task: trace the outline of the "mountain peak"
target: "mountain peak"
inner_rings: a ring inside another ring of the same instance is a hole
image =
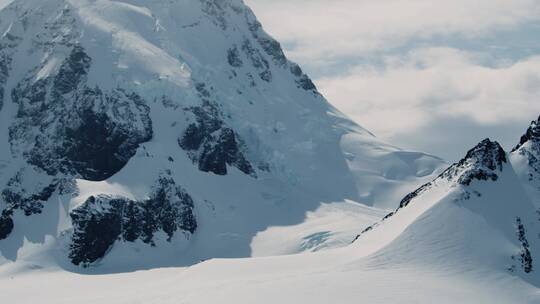
[[[460,164],[467,162],[480,165],[487,168],[491,170],[496,170],[498,169],[502,171],[502,165],[507,162],[506,154],[504,150],[498,142],[492,141],[488,138],[487,138],[482,141],[476,146],[472,149],[468,151],[464,159],[460,160]]]
[[[465,186],[470,186],[473,180],[493,181],[497,181],[499,177],[496,171],[503,171],[503,165],[508,162],[506,153],[499,143],[486,138],[473,148],[467,152],[466,156],[457,163],[454,164],[447,169],[435,180],[426,184],[404,197],[400,203],[400,209],[409,205],[411,201],[423,193],[436,186],[437,183],[442,180]]]
[[[521,137],[520,142],[512,151],[512,152],[516,151],[521,148],[524,144],[530,141],[540,142],[540,116],[537,121],[532,121],[530,126],[527,130],[525,134]]]
[[[15,0],[0,13],[0,238],[9,242],[18,237],[32,238],[16,234],[32,219],[32,236],[44,234],[55,236],[59,246],[70,244],[64,251],[66,265],[100,265],[101,269],[132,269],[195,262],[201,257],[244,257],[252,250],[251,239],[269,227],[284,224],[281,212],[286,212],[291,225],[325,201],[340,201],[384,188],[386,192],[401,196],[403,186],[385,174],[394,171],[404,172],[402,181],[415,187],[441,166],[441,160],[417,154],[421,161],[404,162],[401,150],[380,141],[335,110],[317,90],[316,86],[298,65],[288,60],[279,43],[266,33],[254,14],[242,0],[45,0]],[[65,227],[46,229],[48,214],[58,215],[56,199],[70,206],[58,221],[69,223]],[[358,182],[373,177],[355,169],[357,163],[366,163],[366,157],[381,177],[375,185]],[[18,249],[0,241],[0,256],[16,261]],[[179,251],[187,254],[164,259],[148,254],[154,245],[164,256]],[[143,251],[131,259],[119,258],[123,249]],[[130,231],[123,237],[125,225],[138,227],[148,222],[142,233]],[[290,202],[298,216],[282,206]],[[393,164],[391,168],[380,163],[380,159]],[[384,152],[373,155],[371,147]],[[227,230],[232,238],[220,237]],[[105,228],[113,234],[98,233]],[[195,232],[198,241],[190,240]]]
[[[473,180],[490,180],[495,181],[499,178],[495,171],[503,171],[503,163],[507,163],[506,153],[499,143],[489,139],[485,139],[476,146],[467,152],[466,156],[456,164],[452,166],[441,175],[450,180],[456,180],[457,183],[462,185],[469,186]]]
[[[380,253],[370,255],[387,262],[394,258],[400,261],[419,258],[422,263],[431,258],[438,259],[445,253],[444,263],[454,258],[458,265],[465,260],[478,259],[471,264],[477,267],[481,264],[500,269],[534,282],[531,275],[536,271],[534,262],[538,257],[540,245],[536,236],[539,230],[537,208],[519,180],[516,174],[512,155],[508,156],[498,142],[485,139],[469,151],[463,159],[449,168],[436,179],[406,196],[402,201],[399,209],[389,214],[381,221],[369,227],[355,240],[357,249],[366,244],[372,246],[389,235],[400,235],[396,238],[388,238],[388,243],[382,242]],[[496,243],[503,239],[507,241],[495,246],[485,245],[492,242]],[[459,256],[446,255],[450,250]]]
[[[536,198],[535,201],[539,201],[540,195],[540,183],[539,185],[540,177],[540,117],[537,121],[532,121],[529,127],[521,138],[519,144],[512,150],[511,157],[512,162],[523,182],[527,185],[526,189]]]

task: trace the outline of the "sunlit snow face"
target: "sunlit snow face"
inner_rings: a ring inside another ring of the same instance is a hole
[[[301,0],[289,1],[247,0],[270,33],[283,42],[289,56],[307,69],[329,101],[379,136],[401,146],[427,151],[452,159],[457,158],[464,149],[486,136],[496,138],[508,147],[515,145],[515,139],[532,119],[540,114],[540,44],[536,38],[540,32],[540,3],[534,0],[506,1],[502,0],[458,1],[414,1]]]

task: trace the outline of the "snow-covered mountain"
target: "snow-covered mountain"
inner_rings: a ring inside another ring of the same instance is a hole
[[[538,267],[540,256],[540,120],[533,122],[514,150],[507,154],[496,141],[485,140],[469,151],[463,159],[443,171],[444,161],[422,153],[405,151],[384,143],[331,107],[298,65],[287,60],[278,42],[265,33],[249,8],[240,0],[13,0],[0,11],[0,296],[14,303],[138,303],[304,303],[538,303],[540,298]]]
[[[344,245],[381,215],[380,209],[395,208],[400,197],[431,178],[444,164],[440,159],[420,153],[404,151],[382,142],[331,107],[298,65],[287,60],[278,42],[266,34],[250,9],[240,0],[15,0],[0,11],[0,265],[57,265],[77,272],[86,267],[99,272],[120,271],[161,266],[187,265],[210,258],[294,253]],[[332,217],[355,213],[347,221],[324,230],[316,226]],[[278,235],[289,234],[287,241]]]
[[[448,270],[497,272],[519,277],[536,288],[540,286],[540,275],[538,263],[540,259],[540,210],[538,204],[538,190],[540,185],[538,177],[539,137],[539,121],[533,121],[517,147],[507,154],[497,142],[486,139],[470,150],[464,158],[444,171],[440,176],[411,193],[402,200],[398,209],[384,217],[381,221],[365,229],[356,241],[354,246],[372,254],[371,258],[393,264],[436,265]],[[534,302],[540,301],[540,297],[534,297]]]
[[[540,225],[537,210],[524,189],[505,152],[498,143],[487,139],[467,153],[466,157],[443,172],[438,178],[406,196],[402,201],[399,209],[387,215],[383,221],[367,228],[357,241],[361,243],[369,240],[371,236],[376,237],[378,243],[384,244],[385,248],[376,254],[401,261],[412,261],[424,263],[431,260],[439,262],[444,255],[445,263],[466,264],[478,268],[485,267],[525,274],[531,273],[534,269],[533,262],[540,253],[539,240]],[[385,235],[389,238],[382,243],[380,235]]]
[[[540,299],[538,265],[540,245],[540,218],[529,192],[524,189],[524,172],[530,172],[517,151],[506,153],[497,142],[486,139],[470,150],[462,160],[451,166],[437,177],[406,196],[396,210],[365,230],[350,246],[313,253],[246,259],[215,259],[185,268],[156,269],[135,273],[110,274],[106,276],[79,276],[65,271],[35,268],[27,273],[4,267],[4,279],[0,288],[3,295],[27,303],[39,301],[44,294],[56,303],[69,303],[75,300],[84,303],[103,301],[110,303],[136,302],[155,303],[214,303],[218,301],[241,303],[356,303],[363,301],[370,303],[538,303]],[[519,147],[531,147],[536,136],[534,130],[538,123],[534,121]],[[25,292],[26,286],[38,286],[36,292]]]
[[[540,117],[537,121],[533,121],[528,129],[521,139],[519,144],[513,149],[510,157],[513,165],[515,168],[533,202],[537,208],[540,208]]]

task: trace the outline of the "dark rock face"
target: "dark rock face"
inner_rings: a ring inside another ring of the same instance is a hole
[[[521,244],[521,250],[519,254],[519,259],[521,263],[522,268],[525,273],[529,273],[533,271],[533,260],[531,255],[529,243],[526,237],[526,233],[525,228],[520,218],[516,218],[517,233],[518,239]]]
[[[75,229],[70,250],[69,257],[74,265],[79,265],[82,263],[91,263],[103,257],[121,233],[121,220],[120,209],[125,200],[102,197],[98,198],[90,197],[83,205],[71,212],[70,216]]]
[[[13,210],[18,209],[23,211],[26,216],[28,216],[41,213],[44,205],[52,195],[56,189],[57,184],[53,183],[45,188],[39,192],[28,196],[24,196],[21,192],[14,191],[13,189],[8,188],[2,191],[2,197],[9,207],[8,209],[12,209]]]
[[[234,48],[230,48],[227,53],[227,60],[230,66],[231,65],[233,67],[238,68],[244,65],[240,57],[240,53],[237,47],[235,46]]]
[[[469,186],[473,180],[481,180],[485,181],[490,180],[495,181],[499,179],[496,171],[503,171],[503,164],[507,162],[506,154],[502,147],[496,142],[486,139],[469,151],[465,157],[457,163],[453,165],[443,172],[437,179],[455,180],[459,184]],[[415,191],[407,195],[400,203],[400,208],[406,207],[412,200],[432,187],[434,183],[433,181],[422,186]]]
[[[53,50],[58,46],[62,46],[70,48],[77,46],[80,37],[83,35],[78,24],[78,19],[73,11],[73,9],[68,6],[59,5],[55,12],[55,18],[48,19],[43,25],[43,30],[36,35],[32,41],[34,46],[46,52],[49,52]],[[32,16],[23,15],[23,19],[32,18]],[[23,27],[24,23],[29,21],[23,20]]]
[[[168,235],[169,242],[177,230],[186,231],[193,234],[198,226],[193,212],[194,207],[194,203],[191,197],[180,187],[176,185],[173,179],[167,176],[160,176],[149,199],[141,203],[130,204],[124,209],[123,218],[124,225],[123,236],[126,241],[132,241],[140,239],[149,244],[154,245],[153,237],[156,232],[162,230]]]
[[[177,231],[194,234],[197,224],[194,213],[194,203],[191,197],[167,175],[163,175],[157,180],[149,199],[142,201],[134,201],[126,198],[105,196],[90,197],[82,206],[74,210],[70,214],[74,228],[73,236],[71,241],[69,257],[73,264],[87,266],[105,256],[107,252],[116,241],[133,242],[140,240],[155,247],[154,236],[159,230],[166,233],[170,242]]]
[[[486,167],[491,170],[495,171],[496,170],[502,171],[504,163],[507,163],[506,153],[499,143],[492,141],[488,139],[485,139],[474,148],[469,151],[465,157],[466,158],[459,163],[462,163],[468,160],[472,160],[481,166]]]
[[[253,174],[254,172],[250,164],[239,151],[238,144],[235,133],[230,128],[222,128],[214,130],[208,129],[204,126],[199,126],[192,124],[185,133],[180,144],[183,148],[188,149],[187,147],[198,147],[194,149],[199,151],[198,160],[199,168],[201,171],[214,173],[218,175],[227,175],[227,165],[234,166],[246,174]]]
[[[286,65],[288,61],[283,51],[279,42],[273,39],[263,32],[262,26],[260,22],[255,19],[251,20],[247,19],[248,25],[253,37],[257,40],[267,55],[269,55],[273,60],[273,61],[279,65],[284,66]]]
[[[408,206],[413,199],[417,197],[421,194],[425,192],[432,187],[432,183],[428,183],[415,190],[414,192],[410,193],[404,197],[400,203],[398,210],[405,207]]]
[[[0,216],[0,240],[6,239],[11,233],[13,231],[14,225],[10,212],[7,212],[5,209]]]
[[[494,181],[498,180],[497,171],[503,171],[503,164],[507,163],[506,153],[499,143],[486,139],[469,151],[465,157],[459,163],[455,164],[440,175],[449,180],[457,177],[457,181],[459,184],[469,186],[473,180],[490,180]]]
[[[525,134],[521,137],[520,142],[512,151],[513,152],[517,151],[518,150],[526,143],[531,141],[536,143],[540,143],[540,116],[537,121],[533,121],[528,129]]]
[[[150,110],[143,99],[119,88],[107,93],[98,88],[90,88],[85,85],[87,74],[91,64],[91,60],[80,46],[76,46],[61,66],[57,75],[34,81],[34,73],[30,73],[12,92],[12,100],[18,104],[17,122],[10,127],[10,142],[14,153],[22,153],[30,164],[37,166],[51,175],[62,173],[95,181],[106,179],[119,171],[135,153],[140,144],[152,138],[152,124],[149,116]]]
[[[12,178],[8,182],[5,189],[1,192],[0,197],[5,205],[4,210],[2,210],[0,217],[0,240],[7,238],[13,229],[14,225],[12,218],[15,211],[23,212],[25,216],[31,216],[37,214],[41,214],[44,206],[56,190],[59,183],[59,180],[52,180],[50,184],[40,189],[34,189],[30,190],[23,186],[23,182],[24,176],[22,171],[20,171]]]
[[[537,121],[533,121],[528,129],[525,134],[521,137],[520,142],[512,151],[512,153],[517,153],[525,157],[526,157],[528,163],[531,170],[528,177],[529,181],[540,181],[540,117]]]
[[[7,80],[8,74],[10,67],[10,60],[7,56],[3,55],[5,56],[0,55],[0,110],[3,108],[5,91],[4,88],[5,84]]]
[[[260,79],[266,82],[270,82],[274,79],[269,60],[281,68],[288,69],[296,77],[295,82],[297,87],[314,93],[319,94],[315,85],[311,79],[307,76],[297,64],[289,62],[284,53],[280,43],[265,33],[260,22],[255,18],[250,10],[236,5],[229,1],[201,0],[203,11],[215,25],[226,31],[229,26],[227,19],[227,15],[232,13],[239,14],[243,14],[249,30],[251,34],[251,38],[245,38],[240,47],[242,53],[257,71]],[[239,68],[243,66],[244,62],[241,58],[239,47],[235,45],[227,51],[227,58],[229,65],[235,68]],[[256,86],[253,75],[247,72],[246,76],[251,79],[250,84],[252,87]],[[234,72],[235,77],[237,72]],[[252,43],[253,39],[255,43]]]
[[[91,58],[84,52],[83,48],[79,46],[75,46],[66,61],[62,64],[58,73],[54,80],[54,84],[53,85],[56,90],[56,93],[62,94],[66,94],[76,90],[79,84],[83,81],[83,77],[86,76],[91,65]]]
[[[5,91],[4,87],[6,84],[11,69],[13,48],[17,46],[22,39],[8,32],[4,36],[0,38],[0,110],[3,108]]]
[[[179,141],[179,145],[188,152],[191,159],[198,164],[199,170],[206,172],[211,172],[218,175],[224,175],[228,174],[227,165],[236,167],[245,174],[254,175],[255,171],[251,165],[246,159],[240,149],[240,144],[237,139],[236,135],[232,129],[225,127],[220,124],[216,127],[216,121],[201,120],[196,124],[191,124]]]
[[[268,61],[264,57],[259,50],[252,45],[250,40],[245,39],[242,45],[242,49],[245,54],[251,61],[253,67],[260,71],[259,76],[263,81],[270,82],[272,79],[272,73],[270,70],[270,65]]]
[[[12,29],[17,25],[12,25],[8,31],[4,33],[0,38],[0,110],[2,110],[4,102],[5,94],[5,86],[9,76],[10,71],[12,67],[12,58],[16,48],[23,39],[14,33]]]
[[[202,10],[212,21],[215,25],[219,27],[223,30],[227,30],[228,26],[226,15],[226,8],[228,4],[226,1],[220,0],[201,0]]]
[[[245,174],[256,176],[253,167],[244,155],[244,146],[235,132],[225,124],[217,107],[207,99],[210,95],[203,85],[198,87],[203,102],[203,106],[186,109],[195,115],[196,122],[190,124],[182,136],[178,140],[180,147],[186,151],[194,163],[198,164],[199,170],[206,172],[211,172],[218,175],[224,175],[228,174],[227,165],[236,167]]]
[[[297,86],[307,91],[312,91],[317,92],[317,89],[315,85],[312,81],[302,70],[299,65],[292,63],[290,69],[292,74],[296,76],[298,78],[296,81]]]
[[[247,20],[249,28],[252,34],[253,38],[255,38],[264,51],[278,66],[285,67],[289,66],[290,72],[297,78],[295,81],[298,87],[307,91],[311,91],[318,94],[317,88],[310,78],[306,75],[298,65],[294,63],[290,63],[287,59],[279,42],[269,36],[263,31],[262,26],[257,20],[251,20],[248,18]],[[271,79],[267,80],[261,75],[262,80],[270,81]]]

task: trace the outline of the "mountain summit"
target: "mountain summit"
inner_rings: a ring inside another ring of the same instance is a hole
[[[463,159],[451,166],[432,181],[405,196],[397,210],[389,214],[381,221],[365,229],[355,242],[357,248],[365,247],[377,253],[375,259],[388,263],[405,261],[460,269],[474,269],[485,271],[505,272],[522,278],[533,286],[539,286],[540,280],[538,261],[540,257],[540,242],[538,237],[540,229],[538,198],[538,173],[536,168],[538,153],[538,122],[533,122],[521,140],[519,145],[510,153],[506,153],[497,142],[485,139],[467,153]]]
[[[443,163],[440,159],[420,153],[403,151],[380,141],[330,106],[301,68],[287,59],[278,42],[266,34],[250,9],[240,0],[157,1],[153,0],[114,1],[110,0],[16,0],[0,11],[0,252],[4,263],[25,260],[43,264],[51,263],[79,271],[83,265],[103,272],[172,265],[187,265],[212,257],[245,257],[255,252],[265,254],[250,244],[255,236],[261,237],[269,227],[294,225],[302,222],[309,211],[317,210],[323,202],[342,202],[348,198],[374,207],[393,205],[396,199],[427,180]]]

